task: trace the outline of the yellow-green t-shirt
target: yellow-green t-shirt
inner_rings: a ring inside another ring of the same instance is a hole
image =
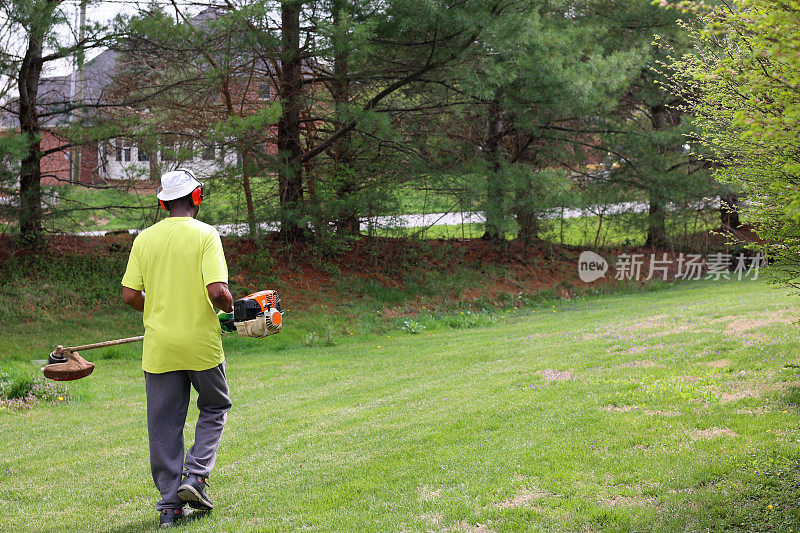
[[[122,285],[131,289],[146,291],[143,319],[145,329],[142,362],[143,370],[150,373],[161,373],[177,370],[206,370],[224,362],[220,325],[206,288],[209,283],[228,282],[228,272],[219,234],[213,227],[189,217],[169,217],[141,232],[134,241]]]

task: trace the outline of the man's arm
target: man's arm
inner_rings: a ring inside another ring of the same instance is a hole
[[[207,289],[209,298],[214,305],[216,307],[227,313],[233,313],[233,302],[232,297],[229,291],[227,283],[221,282],[215,282],[207,285]]]
[[[139,312],[143,312],[144,308],[145,296],[145,292],[132,289],[123,285],[122,297],[124,302]]]

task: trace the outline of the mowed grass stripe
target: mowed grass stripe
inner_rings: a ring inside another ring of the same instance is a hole
[[[186,531],[650,531],[714,528],[750,530],[791,528],[800,523],[790,500],[799,482],[795,400],[800,372],[783,364],[799,357],[793,321],[797,308],[791,297],[760,282],[709,282],[675,286],[664,290],[550,304],[524,317],[507,312],[508,323],[483,329],[442,331],[359,340],[330,348],[298,348],[275,353],[259,350],[271,340],[230,342],[228,370],[234,401],[210,488],[220,507],[212,516],[187,524]],[[155,529],[154,492],[148,470],[142,377],[136,361],[103,361],[92,377],[77,385],[81,395],[72,405],[0,415],[4,453],[0,461],[0,496],[4,526],[14,531],[138,531]]]

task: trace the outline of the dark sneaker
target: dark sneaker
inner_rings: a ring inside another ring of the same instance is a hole
[[[202,477],[194,474],[187,474],[183,479],[182,483],[179,488],[177,494],[180,499],[187,503],[190,507],[200,510],[209,510],[213,509],[213,504],[208,496],[207,485],[207,478]]]
[[[176,525],[180,521],[188,517],[193,512],[190,510],[181,508],[179,509],[162,509],[160,516],[160,528],[167,528]]]

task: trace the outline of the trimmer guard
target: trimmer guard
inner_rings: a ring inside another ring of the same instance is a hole
[[[49,360],[54,361],[58,361],[66,358],[66,362],[59,362],[51,363],[43,367],[43,373],[46,378],[56,381],[70,381],[80,379],[91,374],[95,366],[94,363],[87,361],[76,351],[69,351],[63,348],[63,346],[58,346],[56,350],[51,355]]]

